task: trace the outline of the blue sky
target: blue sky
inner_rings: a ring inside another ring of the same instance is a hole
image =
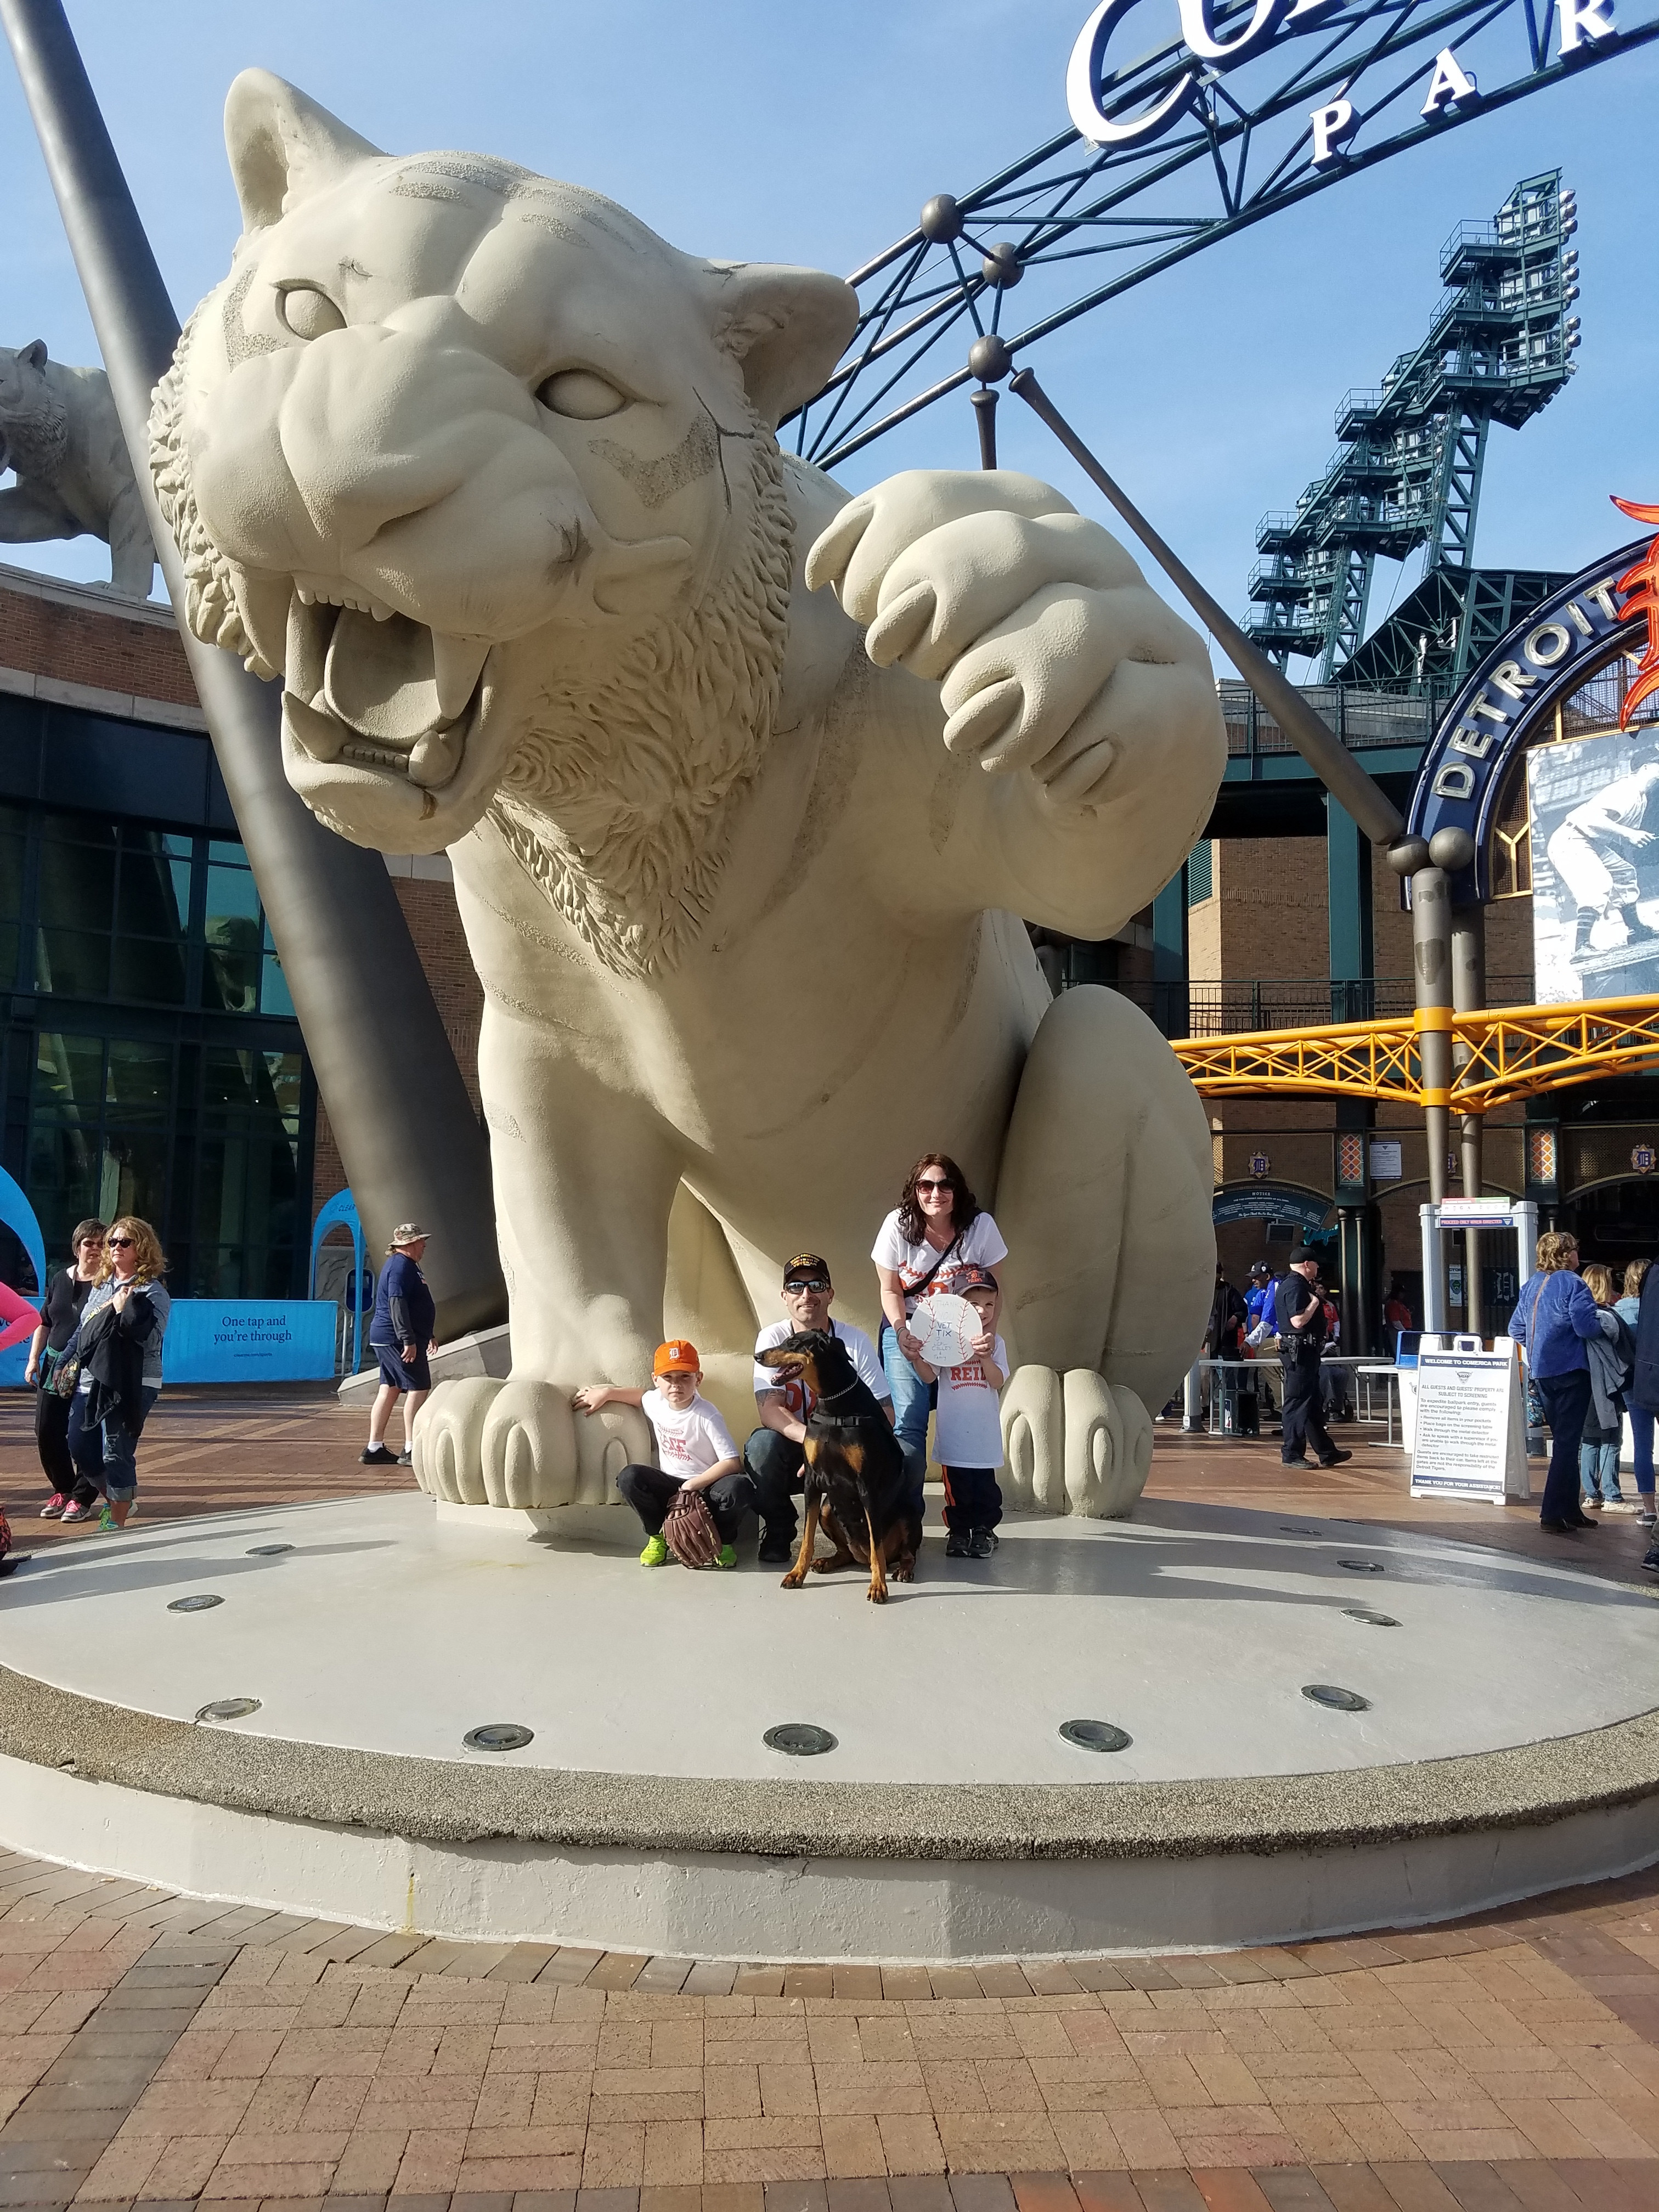
[[[288,1],[281,9],[205,0],[70,0],[70,15],[179,312],[223,273],[238,226],[220,132],[223,91],[239,68],[257,63],[292,78],[374,142],[394,150],[456,145],[501,154],[613,195],[687,250],[848,270],[906,231],[930,193],[963,190],[1065,126],[1064,70],[1087,0],[841,0],[833,9],[742,0],[613,0],[602,9],[553,0]],[[1334,403],[1419,340],[1437,293],[1439,244],[1460,218],[1488,218],[1519,177],[1559,164],[1578,195],[1583,341],[1578,375],[1527,430],[1492,432],[1478,541],[1481,563],[1576,568],[1630,533],[1607,493],[1659,501],[1659,388],[1654,339],[1659,268],[1651,151],[1659,101],[1659,52],[1650,46],[1355,178],[1137,289],[1038,348],[1032,362],[1054,398],[1223,604],[1239,615],[1261,514],[1289,506],[1332,451]],[[4,204],[4,343],[43,337],[61,359],[98,357],[15,77],[0,58],[0,204]],[[842,479],[857,487],[903,465],[975,465],[971,413],[962,394],[847,464]],[[1002,407],[1002,460],[1048,477],[1092,514],[1102,503],[1015,400]],[[9,558],[72,576],[106,574],[103,549],[88,542],[8,550]],[[1174,9],[1151,0],[1147,39]],[[1382,572],[1373,614],[1387,604],[1395,577]]]

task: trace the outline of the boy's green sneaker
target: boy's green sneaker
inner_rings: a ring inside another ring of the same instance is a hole
[[[727,1544],[722,1546],[718,1559],[717,1564],[720,1568],[728,1569],[735,1567],[736,1562],[736,1553],[733,1546]]]
[[[661,1532],[651,1536],[639,1555],[641,1565],[647,1567],[657,1567],[667,1563],[669,1553],[665,1540]]]

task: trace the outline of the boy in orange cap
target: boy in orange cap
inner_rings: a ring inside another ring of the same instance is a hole
[[[670,1554],[662,1531],[672,1501],[682,1487],[702,1490],[722,1540],[718,1565],[727,1569],[737,1564],[733,1540],[745,1514],[754,1509],[754,1488],[719,1409],[700,1395],[701,1366],[696,1347],[686,1340],[671,1340],[659,1346],[653,1359],[654,1387],[649,1389],[610,1385],[586,1386],[574,1394],[577,1409],[592,1413],[614,1402],[639,1407],[653,1426],[661,1465],[657,1468],[630,1462],[617,1477],[618,1491],[639,1516],[648,1539],[640,1555],[641,1565],[653,1568],[666,1563]]]

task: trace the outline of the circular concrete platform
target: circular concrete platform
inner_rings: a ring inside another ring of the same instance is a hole
[[[414,1494],[176,1522],[38,1553],[0,1592],[0,1842],[98,1869],[368,1924],[733,1959],[942,1959],[1256,1942],[1443,1917],[1659,1857],[1659,1615],[1648,1592],[1434,1537],[1226,1510],[1145,1504],[1133,1522],[1014,1522],[993,1561],[949,1563],[930,1534],[918,1583],[873,1609],[855,1575],[781,1591],[777,1570],[642,1571],[628,1548],[447,1520]],[[826,1731],[835,1747],[805,1758],[769,1746],[767,1731],[793,1723]],[[531,1732],[514,1751],[470,1748],[468,1731],[503,1723]],[[1104,1752],[1061,1735],[1072,1721],[1106,1723],[1130,1741]],[[235,1699],[258,1701],[239,1718],[198,1717]]]

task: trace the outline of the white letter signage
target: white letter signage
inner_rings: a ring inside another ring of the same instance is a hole
[[[1107,117],[1100,106],[1099,82],[1105,50],[1117,25],[1135,4],[1135,0],[1101,0],[1086,21],[1074,46],[1068,65],[1066,79],[1067,105],[1074,126],[1089,143],[1101,146],[1154,137],[1173,122],[1189,103],[1197,83],[1196,71],[1183,70],[1163,98],[1137,115],[1120,119]]]
[[[1312,136],[1311,167],[1321,167],[1339,158],[1340,143],[1352,132],[1354,112],[1352,103],[1346,97],[1310,112],[1310,121]]]
[[[1236,65],[1264,46],[1275,32],[1286,14],[1286,0],[1255,0],[1251,19],[1234,38],[1224,41],[1216,38],[1211,21],[1211,0],[1178,0],[1183,35],[1191,52],[1203,60]]]
[[[1478,88],[1475,78],[1463,70],[1451,49],[1447,47],[1437,53],[1427,96],[1420,112],[1425,118],[1435,115],[1449,102],[1460,102],[1475,98]]]
[[[1585,40],[1595,41],[1612,34],[1616,28],[1611,0],[1560,0],[1560,52],[1563,56],[1580,49]]]

